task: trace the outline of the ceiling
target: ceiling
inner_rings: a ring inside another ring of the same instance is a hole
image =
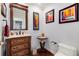
[[[20,4],[26,5],[37,6],[41,8],[42,10],[48,6],[51,5],[56,5],[58,3],[22,3]]]
[[[42,9],[43,9],[52,4],[54,3],[29,3],[29,5],[34,5],[40,7]]]
[[[26,5],[38,6],[41,10],[43,10],[47,7],[51,5],[56,6],[58,6],[64,3],[23,3]]]

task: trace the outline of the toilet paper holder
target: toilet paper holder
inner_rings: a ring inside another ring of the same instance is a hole
[[[51,44],[57,44],[57,42],[53,41],[51,41]]]

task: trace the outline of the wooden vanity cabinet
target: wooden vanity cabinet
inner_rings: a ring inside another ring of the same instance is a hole
[[[31,36],[23,36],[25,37],[20,37],[10,38],[6,39],[6,55],[9,56],[29,56],[31,52]]]

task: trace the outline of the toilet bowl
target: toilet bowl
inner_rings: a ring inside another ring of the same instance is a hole
[[[61,43],[58,44],[59,47],[57,53],[56,52],[55,56],[76,56],[77,54],[77,49],[74,47]]]

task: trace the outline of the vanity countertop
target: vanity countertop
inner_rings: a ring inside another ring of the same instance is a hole
[[[6,37],[6,39],[12,38],[23,37],[28,36],[32,36],[29,34],[25,35],[18,35]]]

